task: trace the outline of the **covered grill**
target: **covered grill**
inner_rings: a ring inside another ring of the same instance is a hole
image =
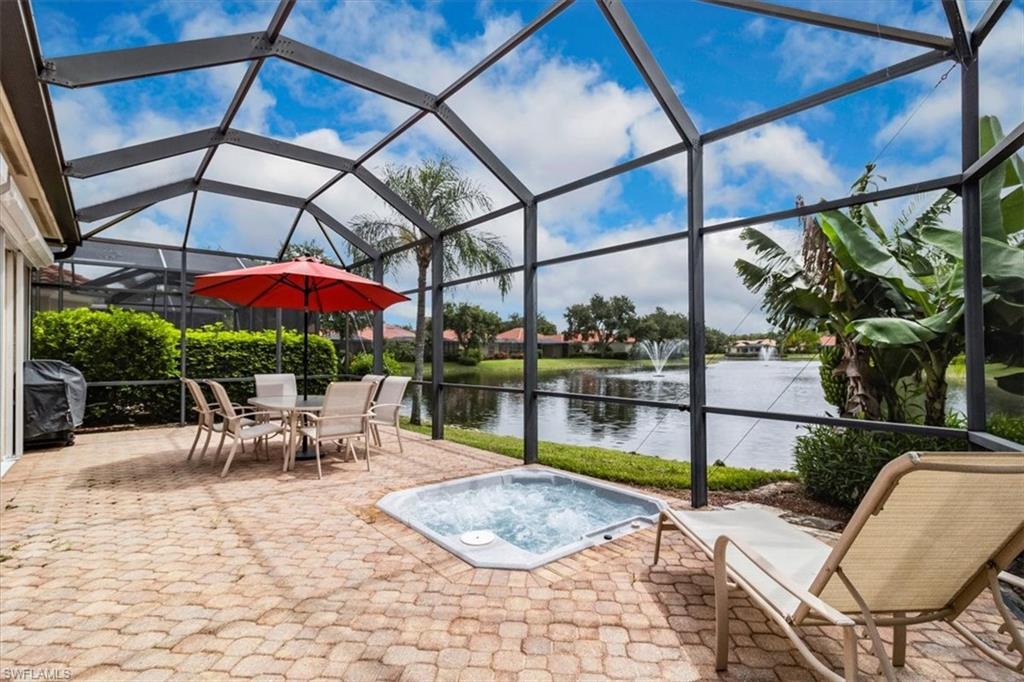
[[[55,360],[32,360],[24,363],[24,441],[26,446],[71,445],[74,441],[74,429],[82,424],[86,405],[86,382],[81,372],[66,362]]]

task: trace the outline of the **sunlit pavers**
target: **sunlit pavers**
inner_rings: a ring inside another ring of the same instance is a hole
[[[374,508],[375,500],[392,490],[516,465],[514,459],[409,434],[404,456],[385,438],[384,450],[374,450],[374,469],[328,457],[319,481],[313,463],[300,461],[294,471],[283,474],[277,464],[239,455],[228,479],[220,479],[214,466],[185,463],[192,429],[157,429],[80,436],[78,445],[62,451],[28,455],[2,479],[0,668],[70,669],[74,679],[308,678],[486,680],[717,679],[713,664],[713,592],[710,564],[677,534],[666,538],[661,566],[652,570],[653,531],[642,531],[527,573],[472,568]],[[789,644],[739,593],[734,595],[732,662],[726,679],[813,679]],[[1010,673],[983,660],[942,625],[910,628],[906,679],[1012,679]],[[810,632],[810,645],[838,664],[842,646],[833,631]],[[965,617],[996,639],[991,601],[981,598]],[[862,642],[862,673],[874,674],[875,662]]]

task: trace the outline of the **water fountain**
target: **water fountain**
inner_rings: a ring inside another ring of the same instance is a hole
[[[671,355],[677,351],[684,342],[678,339],[667,339],[660,341],[656,341],[644,340],[637,343],[637,348],[647,354],[651,361],[654,368],[654,376],[658,377],[663,375],[663,371],[664,367]]]
[[[762,361],[767,361],[776,360],[778,356],[778,352],[776,348],[771,346],[763,345],[759,350],[759,359]]]

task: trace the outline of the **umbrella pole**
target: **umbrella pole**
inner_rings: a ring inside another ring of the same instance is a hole
[[[303,378],[304,400],[308,400],[308,327],[309,323],[308,302],[308,288],[304,293],[304,330],[303,353]]]

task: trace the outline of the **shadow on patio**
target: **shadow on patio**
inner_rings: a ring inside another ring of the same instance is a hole
[[[663,563],[652,569],[653,530],[640,531],[529,572],[474,569],[374,508],[375,501],[391,490],[509,467],[515,460],[459,445],[410,435],[405,455],[376,449],[372,472],[331,457],[320,482],[310,462],[281,474],[277,456],[268,462],[245,456],[224,480],[212,466],[184,463],[192,430],[167,428],[81,436],[76,448],[27,455],[3,478],[3,667],[69,669],[76,679],[284,676],[362,679],[715,679],[713,589],[710,564],[678,534],[666,537]],[[793,649],[761,613],[735,594],[731,668],[725,679],[813,679]],[[982,660],[942,625],[910,628],[907,679],[1010,679],[1010,674]],[[813,648],[838,665],[841,643],[830,629],[809,636]],[[981,599],[966,616],[996,639],[994,613]],[[874,659],[865,648],[861,672],[871,675]]]

